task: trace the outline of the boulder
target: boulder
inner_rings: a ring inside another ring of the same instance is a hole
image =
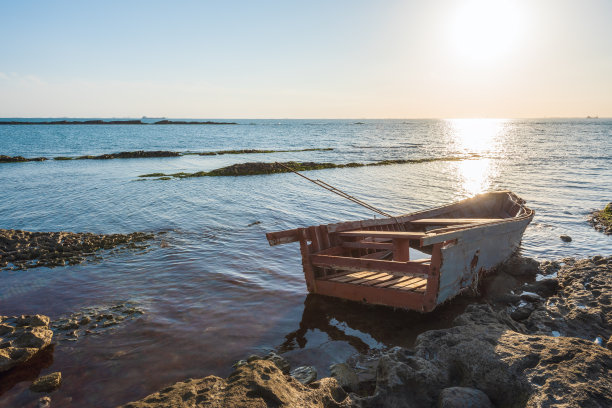
[[[51,344],[53,333],[49,327],[49,317],[41,315],[34,315],[30,316],[16,316],[10,317],[4,316],[0,316],[0,372],[7,371],[30,360],[37,353]]]
[[[30,390],[34,392],[42,392],[49,393],[55,390],[60,387],[61,383],[61,372],[55,372],[50,374],[40,377],[33,382],[30,387]]]
[[[523,257],[519,255],[516,255],[512,257],[501,266],[498,269],[508,274],[513,276],[524,277],[534,276],[538,273],[540,264],[535,260],[531,258]]]

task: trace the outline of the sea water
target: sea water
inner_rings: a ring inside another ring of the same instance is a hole
[[[191,377],[226,376],[235,360],[276,349],[294,365],[315,365],[321,376],[328,374],[328,365],[351,357],[397,345],[410,346],[421,331],[449,325],[456,312],[446,306],[428,316],[307,295],[297,243],[269,248],[264,233],[298,227],[374,217],[374,213],[328,192],[291,173],[236,177],[207,177],[172,180],[141,180],[140,174],[206,171],[242,162],[307,161],[341,163],[404,159],[437,159],[413,164],[335,169],[305,172],[310,177],[323,180],[388,213],[402,214],[466,198],[485,191],[508,189],[522,197],[537,214],[523,236],[521,254],[541,260],[611,254],[612,238],[594,230],[586,221],[588,213],[612,200],[612,119],[544,119],[524,120],[462,119],[454,120],[236,120],[237,125],[36,125],[0,126],[0,154],[33,157],[79,156],[138,150],[169,150],[183,152],[248,149],[285,150],[332,148],[320,151],[157,158],[0,163],[0,228],[36,231],[86,231],[100,233],[126,233],[137,231],[161,233],[147,251],[104,253],[99,261],[73,266],[0,272],[0,315],[41,313],[56,318],[89,306],[106,306],[124,301],[137,302],[146,312],[141,318],[118,326],[102,334],[59,343],[41,374],[61,370],[64,383],[52,398],[57,405],[110,407],[143,397],[168,384]],[[0,407],[24,405],[34,400],[23,380],[7,390],[0,387]],[[570,235],[572,242],[562,242],[559,235]]]

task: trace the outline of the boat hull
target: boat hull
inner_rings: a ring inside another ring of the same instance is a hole
[[[299,241],[306,284],[309,292],[343,299],[428,312],[468,288],[476,288],[483,274],[508,259],[519,247],[523,233],[533,218],[535,212],[524,206],[523,200],[508,190],[483,194],[469,199],[432,209],[385,219],[373,219],[307,227],[267,234],[270,245]],[[410,247],[432,256],[428,258],[414,260],[410,259]]]

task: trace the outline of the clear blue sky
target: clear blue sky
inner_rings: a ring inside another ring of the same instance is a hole
[[[302,3],[277,1],[164,1],[20,1],[0,0],[2,19],[0,26],[0,117],[72,116],[76,117],[151,116],[214,118],[478,117],[612,116],[612,0],[534,0],[498,1],[472,0],[397,1],[311,1]]]

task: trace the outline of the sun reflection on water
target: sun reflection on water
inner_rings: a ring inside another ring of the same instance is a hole
[[[448,119],[447,122],[451,136],[456,147],[466,152],[475,153],[491,152],[500,141],[504,131],[506,119]]]
[[[503,119],[447,119],[450,141],[455,150],[465,153],[474,154],[481,156],[495,154],[495,159],[503,159],[503,144],[506,132],[505,127],[507,120]],[[456,163],[456,170],[458,193],[462,196],[472,196],[492,189],[494,176],[496,175],[496,162],[490,157],[483,157],[476,160],[472,159],[467,159]]]

